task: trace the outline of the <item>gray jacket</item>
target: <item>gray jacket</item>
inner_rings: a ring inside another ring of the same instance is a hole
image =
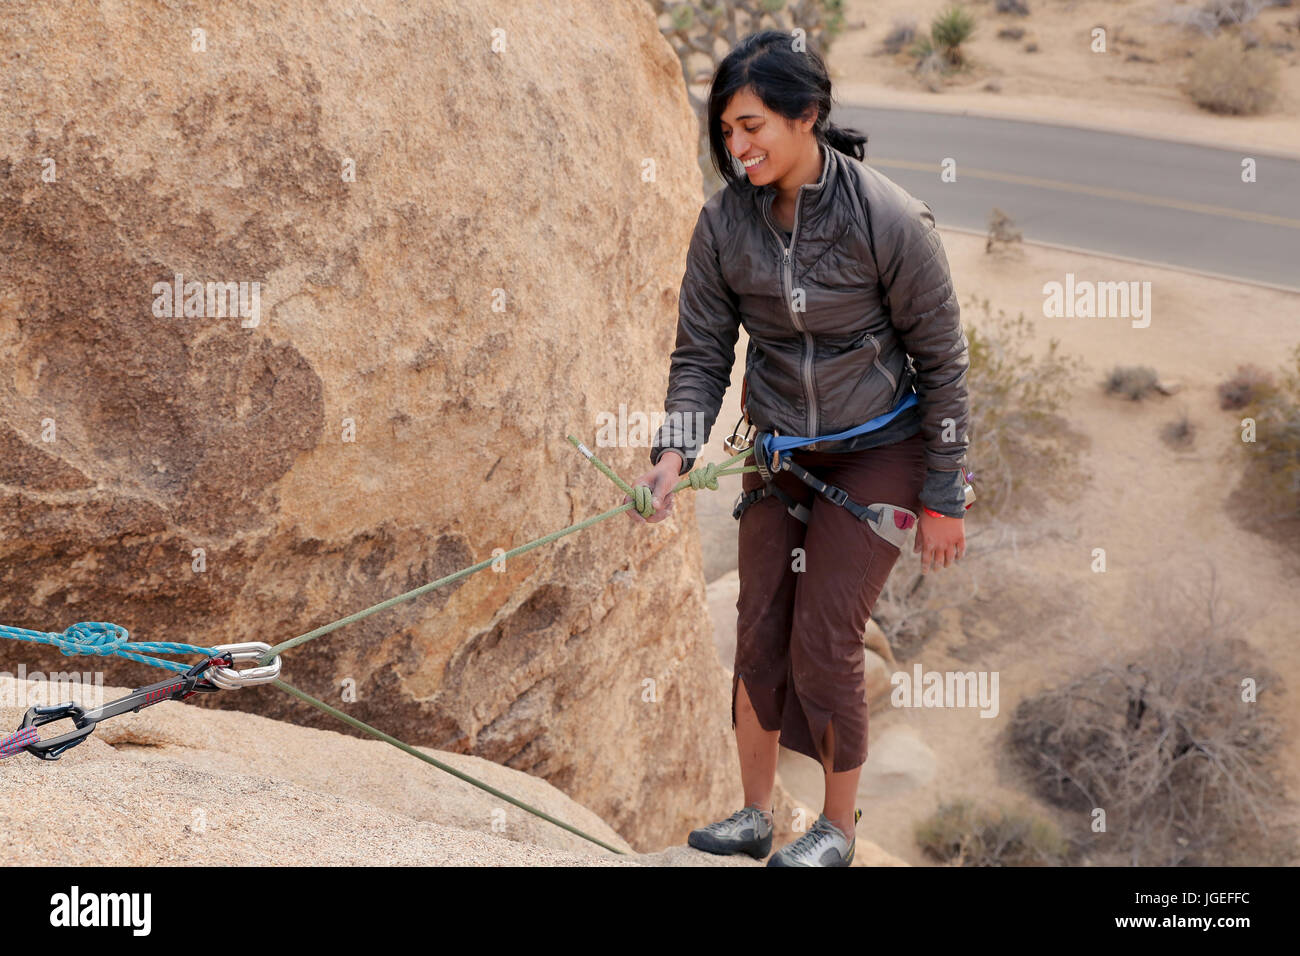
[[[746,362],[746,412],[758,430],[810,437],[849,429],[889,410],[915,385],[919,402],[918,423],[926,444],[927,477],[920,497],[924,505],[949,516],[965,515],[962,476],[970,413],[966,381],[968,350],[949,267],[930,207],[869,166],[822,143],[822,172],[819,182],[801,185],[790,245],[770,214],[776,189],[745,182],[718,190],[702,207],[691,240],[679,296],[679,316],[665,405],[666,419],[653,439],[650,457],[654,464],[668,447],[682,453],[684,475],[707,442],[730,380],[741,324],[750,338]],[[847,451],[869,446],[872,433],[861,438],[808,446],[819,451]]]

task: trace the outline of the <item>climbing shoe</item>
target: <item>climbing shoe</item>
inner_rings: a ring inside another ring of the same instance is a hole
[[[770,854],[773,836],[772,813],[753,806],[747,806],[725,819],[691,831],[688,837],[688,846],[714,854],[745,853],[758,860]]]
[[[767,866],[849,866],[853,860],[856,843],[856,830],[851,840],[822,814],[808,831],[802,837],[778,850],[768,861]],[[861,815],[861,810],[855,810],[855,826]]]

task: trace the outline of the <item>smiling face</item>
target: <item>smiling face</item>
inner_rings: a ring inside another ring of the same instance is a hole
[[[815,140],[810,132],[816,117],[815,110],[812,118],[794,122],[768,110],[749,87],[735,92],[721,118],[721,131],[729,152],[744,163],[746,174],[753,185],[778,184],[789,177],[796,166],[806,165],[810,146],[816,154]]]

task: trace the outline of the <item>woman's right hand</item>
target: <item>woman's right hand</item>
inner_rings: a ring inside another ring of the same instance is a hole
[[[671,450],[662,453],[656,466],[633,482],[633,486],[646,485],[651,489],[654,512],[650,518],[643,518],[635,508],[629,509],[627,513],[634,522],[657,523],[667,517],[671,511],[674,496],[672,490],[681,477],[679,473],[684,460],[680,454]],[[623,504],[633,500],[625,495]]]

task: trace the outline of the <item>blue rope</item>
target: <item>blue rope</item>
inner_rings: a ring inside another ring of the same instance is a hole
[[[179,672],[190,670],[188,665],[128,651],[126,647],[150,654],[197,654],[210,657],[218,654],[216,650],[187,644],[167,642],[144,642],[130,643],[129,631],[121,626],[106,622],[81,622],[72,625],[63,632],[43,632],[0,625],[0,637],[56,646],[66,656],[86,655],[91,656],[116,656]]]

